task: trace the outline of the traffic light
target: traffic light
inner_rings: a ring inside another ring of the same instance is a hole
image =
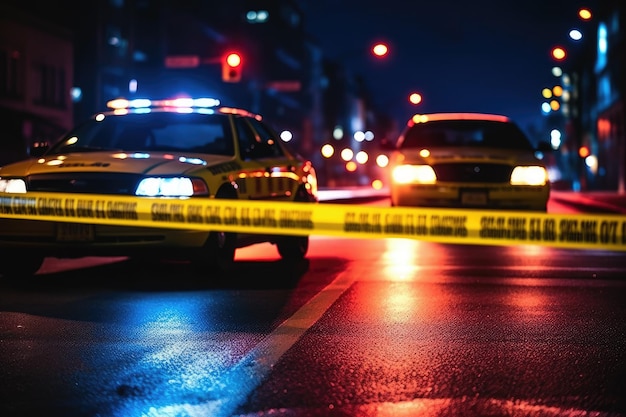
[[[231,52],[224,55],[222,62],[222,80],[225,82],[229,82],[233,83],[241,81],[242,71],[242,59],[240,54],[235,52]]]

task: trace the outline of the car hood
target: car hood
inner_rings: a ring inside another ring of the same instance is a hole
[[[527,163],[537,164],[541,162],[535,155],[532,150],[514,150],[495,148],[455,147],[448,147],[446,148],[428,148],[430,155],[426,156],[421,155],[423,149],[405,149],[397,151],[401,154],[400,158],[403,162],[438,163],[452,163],[477,162],[514,164]]]
[[[197,169],[212,166],[231,161],[233,157],[217,155],[195,154],[154,153],[91,152],[44,156],[38,159],[31,159],[10,164],[0,168],[0,176],[24,176],[48,173],[96,172],[117,173],[131,173],[151,175],[168,175],[188,173]]]

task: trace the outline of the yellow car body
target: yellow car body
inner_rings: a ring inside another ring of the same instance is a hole
[[[492,114],[468,113],[436,113],[416,115],[410,120],[391,150],[389,163],[391,204],[395,206],[441,207],[450,208],[471,208],[546,211],[550,192],[550,184],[546,167],[540,158],[543,154],[533,147],[524,133],[508,117]]]
[[[0,197],[5,193],[39,192],[68,194],[76,193],[173,198],[263,200],[314,203],[318,201],[315,169],[310,162],[291,151],[261,116],[239,109],[220,107],[217,101],[187,100],[133,101],[120,100],[110,103],[113,109],[96,115],[67,133],[38,157],[0,167]],[[85,224],[5,218],[0,218],[0,275],[31,275],[37,271],[45,257],[122,256],[136,256],[150,259],[167,258],[187,258],[205,271],[227,268],[233,261],[235,249],[257,243],[275,243],[282,258],[304,258],[308,248],[308,236],[265,236],[257,234],[228,233],[148,227],[133,227],[111,224]]]

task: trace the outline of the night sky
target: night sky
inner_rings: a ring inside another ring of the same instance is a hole
[[[559,82],[550,72],[554,62],[550,55],[551,48],[558,44],[576,49],[581,47],[568,38],[569,29],[576,27],[585,33],[587,43],[592,37],[590,24],[579,20],[577,13],[580,6],[592,7],[596,0],[528,0],[518,1],[484,0],[464,1],[317,0],[305,2],[305,26],[330,58],[344,57],[346,66],[364,77],[378,104],[393,111],[403,123],[414,112],[457,111],[473,111],[505,114],[513,118],[525,129],[541,123],[541,88],[553,86]],[[386,61],[375,60],[369,52],[368,47],[376,41],[386,41],[392,49]],[[408,94],[414,91],[422,93],[423,101],[417,106],[408,104]]]

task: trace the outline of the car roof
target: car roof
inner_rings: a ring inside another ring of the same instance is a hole
[[[504,115],[488,113],[466,112],[442,112],[438,113],[434,113],[416,114],[411,117],[408,122],[408,126],[412,126],[419,123],[424,123],[432,121],[461,120],[493,121],[500,122],[511,122],[510,118]]]

